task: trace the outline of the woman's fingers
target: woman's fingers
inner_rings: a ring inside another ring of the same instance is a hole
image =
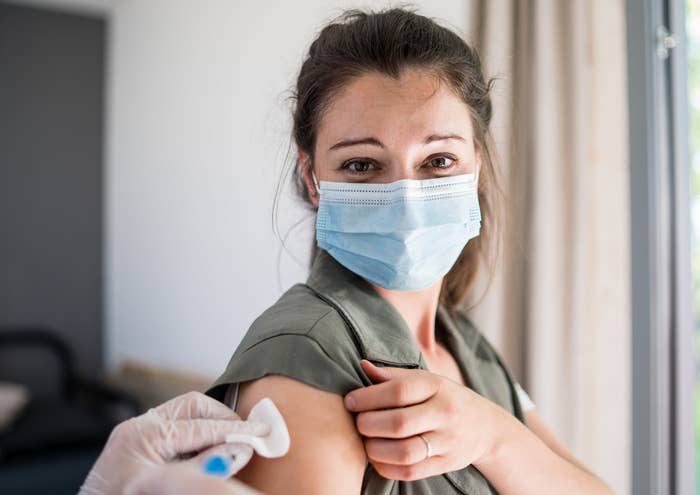
[[[358,432],[362,435],[368,437],[395,438],[405,438],[438,428],[444,420],[442,412],[428,401],[412,406],[359,413],[355,419]]]
[[[345,396],[346,406],[351,412],[358,412],[407,406],[425,401],[437,393],[440,388],[440,381],[437,377],[422,373],[422,370],[405,370],[395,371],[397,368],[389,368],[390,372],[394,374],[394,378],[384,382],[356,389]],[[347,406],[349,397],[354,403],[351,408]]]
[[[397,440],[382,438],[369,438],[365,440],[365,451],[371,463],[393,464],[400,466],[406,466],[424,461],[427,455],[425,443],[418,435]],[[435,432],[424,432],[423,435],[430,439],[431,447],[431,456],[440,455],[440,451],[435,451],[440,442],[435,442]]]
[[[434,456],[414,464],[410,465],[388,464],[377,462],[372,462],[374,469],[383,477],[389,479],[407,481],[412,481],[427,478],[445,472],[445,459],[439,456]]]

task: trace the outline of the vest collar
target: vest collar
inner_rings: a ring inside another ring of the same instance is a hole
[[[404,319],[395,306],[378,293],[368,281],[343,266],[324,250],[319,248],[313,262],[306,284],[321,298],[336,308],[352,330],[361,349],[363,358],[392,366],[428,369],[424,359]],[[454,337],[457,330],[453,327],[454,323],[447,313],[447,309],[440,304],[437,314],[447,331]]]

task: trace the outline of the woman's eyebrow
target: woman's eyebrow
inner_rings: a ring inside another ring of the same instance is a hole
[[[367,144],[384,148],[385,146],[376,138],[371,136],[365,138],[341,140],[329,148],[329,151],[351,146]],[[464,142],[466,141],[464,138],[457,134],[434,134],[427,136],[424,140],[424,144],[428,144],[435,141],[448,140],[453,139],[460,140]]]

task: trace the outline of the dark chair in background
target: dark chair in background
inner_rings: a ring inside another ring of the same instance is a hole
[[[78,376],[72,351],[51,329],[43,327],[0,327],[0,380],[24,385],[31,392],[30,401],[6,432],[0,430],[0,491],[4,494],[75,493],[101,450],[115,424],[141,412],[140,404],[130,395],[98,381],[95,377]]]

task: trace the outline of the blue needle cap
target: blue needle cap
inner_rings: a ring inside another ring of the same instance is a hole
[[[219,455],[213,455],[207,459],[203,467],[204,473],[214,476],[227,476],[229,472],[230,465],[228,460],[223,457]]]

